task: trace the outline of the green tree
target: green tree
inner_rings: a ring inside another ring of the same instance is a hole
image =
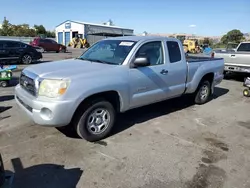
[[[34,25],[34,27],[36,31],[37,35],[46,35],[46,30],[44,26],[42,25]]]
[[[12,26],[9,21],[10,20],[5,19],[7,18],[5,16],[4,19],[2,23],[2,27],[0,31],[0,35],[5,36],[12,36],[13,35],[13,31]]]
[[[55,38],[55,32],[53,31],[46,31],[46,36],[50,38]]]
[[[245,39],[242,32],[239,30],[235,29],[228,32],[228,33],[221,38],[221,43],[226,44],[229,42],[239,43]]]
[[[0,35],[3,36],[11,36],[28,37],[34,37],[38,35],[46,37],[54,38],[55,36],[55,32],[53,31],[46,31],[45,27],[42,25],[34,25],[34,28],[30,28],[30,26],[29,25],[24,23],[24,24],[15,25],[10,23],[9,20],[7,20],[4,16],[4,20],[0,29]]]

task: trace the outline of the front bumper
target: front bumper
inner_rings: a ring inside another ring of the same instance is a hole
[[[59,127],[64,126],[69,124],[73,116],[74,112],[74,101],[57,101],[52,99],[47,101],[43,100],[40,100],[27,92],[18,84],[15,88],[15,99],[17,103],[36,124],[51,127]]]
[[[35,61],[42,59],[43,57],[41,52],[36,52],[38,53],[34,54],[33,59]]]

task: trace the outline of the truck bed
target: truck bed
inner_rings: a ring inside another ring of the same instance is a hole
[[[217,60],[221,60],[224,58],[215,58],[203,56],[198,56],[190,55],[192,56],[188,55],[186,58],[186,59],[188,63],[199,62],[207,62]]]

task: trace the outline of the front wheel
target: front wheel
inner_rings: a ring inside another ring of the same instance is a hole
[[[82,138],[86,139],[88,141],[92,142],[100,140],[106,137],[111,131],[115,121],[115,116],[116,114],[113,106],[110,102],[103,100],[98,100],[91,104],[91,103],[82,108],[81,113],[79,110],[78,114],[78,118],[76,118],[75,122],[74,122],[77,134]]]
[[[7,87],[8,86],[8,82],[6,81],[0,81],[0,86],[3,87]]]
[[[201,82],[198,87],[196,92],[195,93],[195,103],[198,104],[203,104],[207,102],[208,102],[209,98],[211,94],[211,85],[209,81],[205,80]]]

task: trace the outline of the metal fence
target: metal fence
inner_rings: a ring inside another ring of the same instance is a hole
[[[23,37],[9,36],[0,36],[0,41],[1,39],[10,40],[14,40],[21,41],[25,43],[29,43],[36,37]],[[56,38],[48,38],[54,40],[56,41]]]

